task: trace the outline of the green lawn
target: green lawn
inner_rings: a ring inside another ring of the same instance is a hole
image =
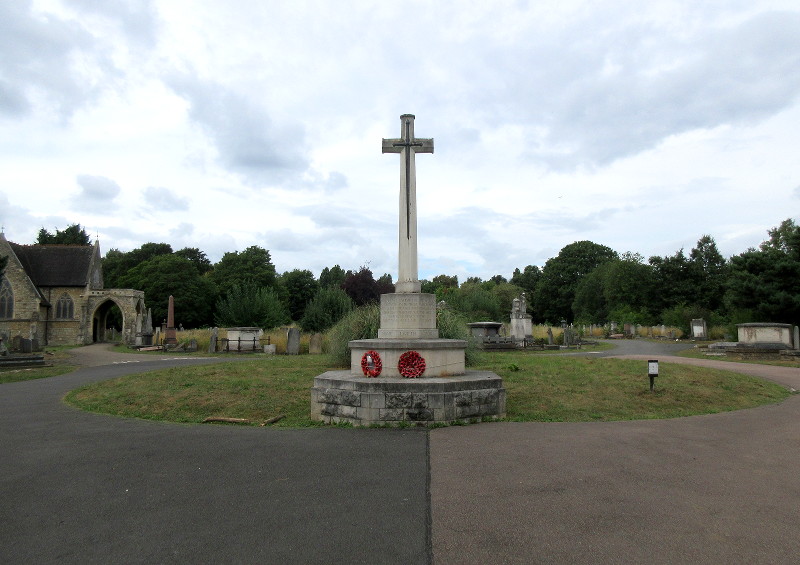
[[[675,417],[740,409],[781,401],[791,393],[776,384],[730,372],[673,364],[662,364],[654,393],[649,392],[646,361],[591,359],[521,352],[481,353],[478,369],[492,370],[502,376],[508,392],[507,410],[509,421],[600,421]],[[246,418],[257,424],[279,415],[284,417],[274,426],[299,427],[317,425],[310,420],[310,390],[315,376],[331,368],[327,356],[260,356],[251,361],[169,369],[96,383],[71,392],[65,397],[68,403],[89,411],[132,417],[179,422],[199,423],[208,417]]]

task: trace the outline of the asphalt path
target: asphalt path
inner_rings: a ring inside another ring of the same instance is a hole
[[[90,414],[69,407],[61,401],[65,392],[89,382],[170,366],[215,362],[211,359],[122,356],[94,346],[80,349],[82,369],[60,377],[0,385],[0,563],[601,563],[796,562],[800,548],[795,529],[800,520],[800,396],[766,407],[723,414],[667,420],[608,423],[502,423],[420,430],[319,428],[295,430],[209,425],[178,425]],[[622,345],[616,354],[676,362],[669,354],[676,344]],[[734,366],[800,389],[800,369]]]

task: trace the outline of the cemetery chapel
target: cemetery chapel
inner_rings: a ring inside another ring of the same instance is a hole
[[[0,335],[8,345],[18,336],[36,341],[39,345],[83,345],[105,340],[109,314],[115,306],[119,308],[123,321],[122,336],[124,343],[133,344],[142,331],[146,313],[143,292],[129,289],[104,289],[99,241],[89,245],[21,245],[7,240],[4,233],[0,232],[0,257],[9,257],[4,274],[0,279]]]

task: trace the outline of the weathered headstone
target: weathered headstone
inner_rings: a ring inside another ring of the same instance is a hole
[[[528,336],[532,334],[532,319],[531,315],[527,313],[527,303],[525,294],[523,293],[518,297],[512,300],[512,308],[510,318],[510,332],[514,339],[518,341],[522,341]]]
[[[552,327],[548,327],[547,330],[548,341],[548,345],[553,345],[554,343],[554,338],[552,330]]]
[[[287,333],[287,338],[286,355],[298,355],[300,348],[300,331],[296,328],[288,328]]]
[[[796,326],[794,328],[793,335],[794,349],[796,350],[800,350],[800,327]]]
[[[706,322],[704,319],[692,319],[691,322],[691,331],[693,339],[699,339],[704,340],[708,339],[708,336]]]
[[[25,338],[21,338],[20,343],[20,348],[22,353],[32,353],[33,351],[32,344],[32,340]]]
[[[322,354],[322,340],[323,336],[319,333],[315,333],[310,337],[309,346],[309,354]]]
[[[2,335],[0,335],[0,356],[6,356],[10,353],[9,352]]]
[[[187,352],[195,352],[198,350],[198,346],[197,342],[195,338],[191,338],[193,339],[190,339],[189,343],[186,349]]]
[[[211,353],[215,353],[217,349],[218,332],[218,328],[214,327],[211,332],[209,347],[208,352]]]

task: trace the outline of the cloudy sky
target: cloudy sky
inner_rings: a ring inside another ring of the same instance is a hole
[[[417,156],[420,279],[443,273],[486,278],[532,264],[541,266],[567,244],[583,239],[646,256],[672,254],[709,233],[727,257],[758,245],[783,219],[800,217],[800,4],[796,0],[590,1],[280,0],[7,0],[0,3],[0,220],[8,240],[32,244],[40,227],[53,231],[80,222],[107,249],[129,250],[149,241],[202,249],[215,262],[223,253],[256,245],[269,249],[278,271],[369,265],[375,274],[397,273],[399,156],[381,154],[381,139],[400,136],[400,114],[416,114],[416,136],[435,138],[435,153]]]

